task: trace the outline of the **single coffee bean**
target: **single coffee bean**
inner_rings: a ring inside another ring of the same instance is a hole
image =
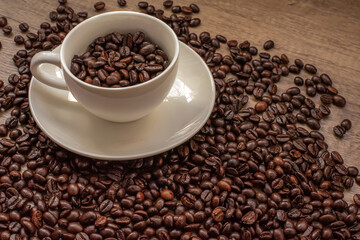
[[[8,35],[11,34],[12,30],[12,27],[8,25],[4,27],[3,30],[4,34]]]
[[[164,200],[169,201],[173,199],[174,197],[174,193],[170,190],[164,190],[162,191],[161,192],[161,196]]]
[[[339,95],[335,95],[334,97],[333,95],[333,104],[336,106],[340,107],[344,107],[346,104],[346,100],[343,96]]]
[[[138,4],[138,7],[142,9],[146,9],[148,7],[148,3],[144,1],[140,1]]]
[[[172,9],[171,9],[173,13],[180,13],[182,9],[181,6],[176,5],[178,6],[173,6]]]
[[[191,8],[187,6],[182,6],[181,9],[182,13],[187,14],[191,14],[192,12],[192,8]]]
[[[346,131],[345,128],[339,125],[336,125],[333,129],[334,134],[339,137],[342,138],[344,135]]]
[[[8,22],[7,23],[7,18],[5,17],[0,17],[0,27],[5,27],[6,26]]]
[[[190,8],[191,8],[193,13],[199,13],[200,12],[200,8],[198,7],[199,6],[194,3],[192,3],[191,5],[190,3]]]
[[[163,6],[166,8],[168,8],[172,7],[173,3],[173,1],[171,0],[167,0],[163,2]]]
[[[320,99],[323,104],[330,105],[333,101],[333,96],[329,94],[323,94],[320,98]]]
[[[126,6],[127,3],[126,0],[119,0],[117,1],[119,6],[121,7]]]
[[[302,69],[304,66],[304,64],[302,60],[300,59],[295,59],[295,61],[294,61],[296,66],[300,69]]]
[[[316,74],[317,70],[315,66],[310,64],[306,64],[305,66],[305,70],[309,73],[312,74]]]
[[[17,44],[23,44],[25,40],[24,39],[21,35],[16,35],[14,38],[14,42]]]
[[[269,50],[273,48],[274,46],[274,42],[271,40],[266,41],[263,46],[263,47],[265,50]]]
[[[102,1],[98,1],[100,2],[96,2],[94,5],[95,10],[98,11],[103,10],[105,7],[105,3]]]
[[[351,121],[349,119],[345,119],[341,122],[341,126],[347,131],[351,129],[352,125]]]
[[[220,208],[215,208],[212,212],[211,217],[212,215],[212,217],[216,222],[220,222],[223,221],[225,215],[222,209]]]
[[[29,28],[29,25],[26,23],[20,23],[19,25],[19,29],[23,32],[27,32]]]
[[[358,206],[360,206],[360,194],[354,194],[353,199],[354,203]]]
[[[299,77],[295,77],[294,80],[295,85],[300,86],[301,86],[305,83],[304,82],[303,78]]]

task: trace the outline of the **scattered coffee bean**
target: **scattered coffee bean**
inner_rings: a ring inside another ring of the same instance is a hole
[[[294,84],[298,86],[302,86],[304,83],[304,82],[303,78],[299,77],[295,77],[294,80]]]
[[[126,0],[117,0],[119,6],[122,7],[126,6],[127,3]]]
[[[310,64],[306,64],[305,66],[305,70],[309,73],[312,74],[316,74],[317,72],[317,71],[316,67]]]
[[[181,9],[182,13],[187,14],[191,14],[192,12],[192,8],[187,6],[182,6]]]
[[[182,9],[181,6],[176,5],[178,6],[173,6],[172,9],[171,9],[173,13],[180,13]]]
[[[23,44],[25,40],[24,39],[21,35],[16,35],[14,38],[14,42],[17,44]]]
[[[200,12],[200,8],[198,7],[199,6],[193,3],[191,5],[190,3],[190,8],[191,8],[193,13],[199,13]]]
[[[335,95],[334,97],[333,95],[333,104],[336,106],[340,107],[344,107],[346,104],[346,100],[343,96],[339,95]]]
[[[6,26],[8,22],[7,23],[7,18],[5,17],[0,17],[0,27],[5,27]]]
[[[105,7],[105,3],[102,1],[98,1],[100,2],[96,2],[94,5],[94,7],[96,11],[100,11],[104,9]]]
[[[355,204],[360,207],[360,194],[354,194],[353,199]]]
[[[335,135],[341,138],[343,137],[346,131],[345,128],[339,125],[336,125],[333,129]]]
[[[19,29],[23,32],[27,32],[29,28],[29,25],[26,23],[20,23],[19,25]]]
[[[263,47],[265,50],[269,50],[273,48],[274,46],[274,42],[271,40],[266,41],[263,46]]]
[[[321,119],[331,113],[326,105],[318,105],[294,86],[282,92],[276,87],[282,77],[290,73],[295,73],[304,66],[301,60],[295,60],[295,65],[288,66],[289,60],[284,53],[279,57],[264,53],[257,54],[257,49],[246,41],[239,43],[235,40],[226,41],[225,37],[211,36],[209,32],[199,34],[189,33],[190,27],[195,26],[193,18],[174,15],[163,20],[171,26],[181,41],[191,45],[196,52],[203,57],[213,73],[217,92],[214,110],[206,124],[192,139],[178,147],[157,156],[126,162],[99,161],[77,156],[53,144],[37,126],[32,118],[27,101],[27,91],[31,76],[28,67],[31,57],[38,51],[58,46],[72,27],[87,18],[87,13],[75,13],[63,0],[59,0],[60,5],[53,14],[54,27],[44,22],[37,34],[28,33],[24,48],[15,54],[13,60],[20,73],[10,75],[7,84],[0,80],[0,105],[3,111],[10,109],[6,124],[0,124],[0,151],[1,155],[0,174],[0,239],[79,239],[83,240],[110,239],[291,239],[299,238],[320,239],[359,239],[358,205],[344,202],[344,191],[352,186],[355,180],[360,185],[359,170],[354,167],[345,167],[344,160],[337,151],[329,152],[324,136],[316,130],[309,131],[296,124],[306,122],[314,128],[320,127]],[[145,35],[139,34],[127,35],[110,34],[96,40],[92,46],[94,55],[84,57],[71,67],[73,71],[85,71],[94,83],[103,84],[118,82],[124,86],[136,75],[127,67],[130,57],[135,65],[149,60],[161,65],[165,54],[156,52],[152,46],[141,49],[149,44],[143,44]],[[340,99],[329,77],[325,73],[306,80],[306,87],[313,87],[317,93]],[[228,42],[229,50],[228,55],[217,52],[220,43]],[[139,73],[150,76],[160,68],[152,65]],[[254,107],[246,106],[250,95],[254,95],[257,101]],[[155,16],[160,11],[152,5],[147,12]],[[140,44],[138,51],[132,51],[128,43]],[[110,69],[109,58],[119,60],[111,63],[114,69]],[[358,200],[360,196],[354,195],[354,203]],[[16,129],[19,123],[23,130]]]
[[[163,6],[166,8],[168,8],[172,7],[173,3],[173,1],[171,0],[167,0],[163,2]]]
[[[341,126],[347,131],[351,129],[352,125],[351,121],[349,119],[345,119],[341,122]]]
[[[138,4],[138,7],[142,9],[146,9],[148,7],[148,3],[144,1],[140,1]]]
[[[11,34],[12,30],[12,27],[8,25],[4,27],[3,30],[4,34],[8,35]]]
[[[302,69],[304,66],[304,64],[302,60],[298,59],[297,59],[294,61],[296,66],[300,69]]]

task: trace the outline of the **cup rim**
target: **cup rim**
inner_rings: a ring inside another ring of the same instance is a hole
[[[105,91],[124,91],[132,89],[140,88],[144,86],[148,85],[157,80],[167,73],[173,68],[177,61],[179,54],[179,42],[175,33],[167,24],[155,17],[142,13],[131,11],[112,11],[105,13],[99,14],[88,19],[84,21],[79,24],[68,33],[63,42],[61,46],[60,57],[62,67],[65,72],[74,80],[85,87],[88,87]],[[155,77],[143,83],[125,87],[115,88],[105,87],[92,85],[85,82],[76,77],[70,70],[69,67],[65,63],[64,57],[65,52],[64,47],[67,43],[76,30],[76,28],[89,23],[91,21],[96,21],[96,19],[108,15],[113,15],[115,14],[136,15],[150,19],[164,26],[171,34],[175,41],[175,54],[169,65],[162,73]]]

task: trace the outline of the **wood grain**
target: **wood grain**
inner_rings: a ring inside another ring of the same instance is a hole
[[[360,1],[354,0],[339,1],[335,0],[255,0],[251,1],[241,0],[194,0],[201,8],[200,14],[195,15],[202,19],[202,24],[193,32],[209,31],[212,35],[220,33],[230,39],[241,41],[248,40],[260,50],[264,41],[271,39],[275,41],[275,49],[271,50],[270,54],[277,54],[286,53],[292,62],[296,57],[317,67],[319,72],[329,74],[333,80],[334,85],[347,100],[346,108],[331,107],[332,115],[322,122],[321,132],[325,135],[330,150],[336,150],[342,154],[347,165],[360,167],[360,104],[359,98],[360,92],[360,17]],[[14,45],[13,37],[20,32],[17,25],[21,22],[27,22],[30,26],[30,31],[35,31],[43,21],[49,21],[48,15],[50,11],[55,9],[57,5],[57,0],[0,0],[0,16],[5,16],[9,19],[9,23],[13,28],[13,34],[9,37],[0,32],[0,40],[3,46],[0,52],[0,79],[5,81],[10,73],[17,72],[10,58],[22,47]],[[353,123],[353,127],[342,140],[336,139],[332,132],[332,128],[344,118],[349,118]],[[85,0],[79,1],[69,0],[69,4],[76,11],[88,11],[90,17],[96,14],[93,7],[95,0]],[[106,7],[104,11],[125,10],[139,11],[136,0],[129,0],[126,7],[120,8],[115,0],[106,0]],[[293,81],[291,76],[284,79],[279,85],[281,89],[291,86]],[[346,199],[352,202],[352,193],[360,192],[360,188],[355,184],[350,192],[346,194]],[[151,0],[151,4],[158,8],[162,7],[162,0]],[[193,1],[187,0],[175,1],[175,4],[189,5]],[[9,113],[0,113],[2,122]],[[170,11],[166,10],[167,15],[170,15]]]

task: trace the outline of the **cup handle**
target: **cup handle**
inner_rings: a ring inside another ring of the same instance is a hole
[[[49,73],[41,69],[40,66],[42,64],[52,64],[60,68],[61,68],[60,54],[48,51],[43,51],[45,52],[40,52],[33,56],[30,67],[30,69],[34,77],[41,82],[47,85],[55,88],[64,90],[68,90],[66,83],[63,78],[58,76],[54,73]]]

